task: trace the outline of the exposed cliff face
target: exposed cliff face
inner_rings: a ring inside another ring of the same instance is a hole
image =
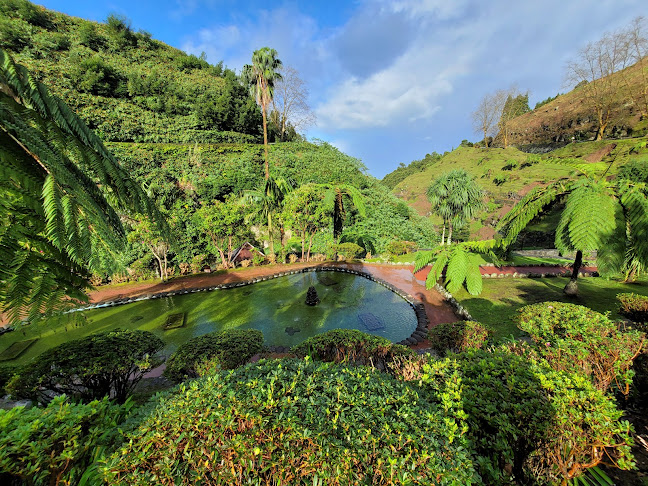
[[[595,110],[585,95],[584,90],[581,86],[539,108],[514,119],[511,123],[510,143],[517,146],[539,145],[568,142],[572,140],[594,140],[598,126]],[[619,89],[614,96],[611,120],[605,131],[605,138],[620,138],[645,135],[648,131],[648,117],[642,117],[639,109],[632,101],[626,88]],[[633,65],[624,74],[630,83],[631,89],[636,90],[643,89],[641,85],[640,65]],[[612,76],[621,76],[617,73]],[[622,87],[625,83],[619,83]]]

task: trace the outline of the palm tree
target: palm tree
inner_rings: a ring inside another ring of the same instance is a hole
[[[121,248],[125,241],[125,233],[121,223],[119,212],[141,213],[149,217],[168,233],[166,224],[151,201],[142,189],[119,164],[101,141],[69,107],[53,95],[22,66],[15,64],[10,55],[0,49],[0,177],[3,182],[0,188],[0,310],[6,312],[13,322],[23,318],[36,319],[44,312],[54,312],[72,299],[85,300],[83,289],[88,287],[89,272],[100,267],[99,254],[109,254]]]
[[[354,206],[360,215],[364,217],[366,214],[364,200],[360,190],[351,185],[345,184],[317,184],[324,192],[323,203],[325,207],[329,207],[333,222],[333,233],[334,241],[337,245],[340,236],[341,236],[346,215],[345,200],[348,208],[350,202]]]
[[[609,181],[606,177],[607,171],[596,178],[590,166],[582,164],[575,167],[586,176],[576,180],[560,180],[531,192],[515,205],[499,224],[504,233],[503,245],[507,246],[514,242],[521,231],[546,208],[557,200],[564,200],[565,204],[556,230],[555,247],[563,252],[576,251],[571,278],[563,291],[568,295],[576,295],[578,291],[577,280],[584,252],[597,250],[597,268],[602,275],[617,274],[629,260],[644,267],[648,262],[648,200],[646,196],[646,185],[622,179]]]
[[[253,190],[245,191],[244,196],[244,200],[250,200],[258,204],[258,213],[260,212],[263,217],[267,219],[269,238],[269,249],[271,254],[274,254],[273,229],[273,215],[280,210],[283,206],[286,195],[293,190],[293,186],[292,181],[288,181],[282,178],[278,178],[268,177],[260,190]]]
[[[249,87],[251,95],[255,98],[256,102],[261,106],[262,112],[264,140],[265,166],[265,176],[266,180],[270,178],[268,156],[267,115],[268,106],[271,104],[274,96],[274,87],[276,82],[282,79],[281,74],[277,71],[282,67],[282,63],[277,57],[277,50],[265,47],[258,50],[254,51],[252,58],[252,65],[246,65],[243,67],[242,74],[243,83]]]
[[[453,228],[462,226],[475,216],[477,212],[483,208],[483,202],[484,192],[469,174],[464,170],[457,169],[449,172],[436,179],[428,188],[427,195],[432,207],[433,211],[443,219],[443,229],[441,241],[441,245],[451,243]],[[446,227],[448,227],[448,235],[446,240]]]

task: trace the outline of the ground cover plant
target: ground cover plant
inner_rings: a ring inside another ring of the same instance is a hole
[[[430,342],[434,350],[441,356],[445,356],[448,351],[455,352],[461,352],[470,349],[479,349],[486,345],[492,332],[489,328],[475,321],[458,321],[456,322],[439,324],[431,328],[428,333]]]
[[[222,331],[203,335],[189,340],[181,345],[166,361],[165,376],[177,382],[181,381],[187,378],[194,378],[198,376],[200,370],[206,366],[213,370],[229,370],[245,364],[253,356],[263,350],[263,333],[258,330],[250,330],[229,329]]]
[[[94,334],[82,339],[70,341],[50,349],[19,369],[6,387],[8,392],[14,397],[31,399],[46,404],[58,395],[64,394],[86,401],[108,397],[114,398],[118,403],[123,403],[142,377],[145,372],[161,364],[162,360],[157,354],[164,345],[163,341],[146,331],[117,330]]]
[[[214,484],[325,484],[331,485],[432,484],[479,484],[466,443],[454,418],[426,400],[412,387],[380,372],[363,367],[346,367],[330,363],[319,363],[308,360],[268,360],[186,383],[177,390],[157,399],[151,412],[146,415],[139,426],[127,435],[123,446],[107,459],[101,470],[105,481],[111,484],[189,484],[198,482]]]

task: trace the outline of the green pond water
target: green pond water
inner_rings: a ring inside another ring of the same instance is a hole
[[[0,364],[21,364],[35,357],[47,349],[68,340],[80,338],[93,333],[118,328],[148,330],[159,336],[166,344],[163,353],[167,355],[176,350],[179,345],[193,337],[225,329],[257,329],[263,332],[266,346],[293,346],[317,334],[333,329],[357,329],[398,342],[410,336],[417,326],[417,319],[411,306],[402,298],[390,290],[361,276],[333,271],[302,273],[273,279],[237,288],[198,292],[67,314],[37,326],[28,326],[0,336],[0,353],[14,342],[35,338],[39,339],[18,358]],[[163,330],[168,316],[184,312],[186,324],[178,329]],[[306,292],[310,285],[315,286],[321,302],[313,307],[305,305]]]

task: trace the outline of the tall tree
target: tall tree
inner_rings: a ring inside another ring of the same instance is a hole
[[[602,139],[607,127],[614,117],[614,111],[619,101],[618,97],[623,83],[623,76],[612,76],[626,67],[628,47],[623,36],[606,33],[599,41],[589,43],[579,51],[578,56],[567,64],[567,80],[580,88],[587,107],[595,114],[597,121],[596,141]]]
[[[245,191],[244,196],[244,200],[253,202],[257,204],[257,209],[256,213],[260,213],[267,221],[268,229],[269,249],[271,254],[274,254],[273,216],[280,211],[283,206],[285,197],[293,188],[292,182],[279,178],[268,177],[265,182],[262,188],[258,190]]]
[[[282,63],[277,57],[277,50],[265,47],[258,50],[254,51],[251,65],[244,65],[242,73],[243,83],[249,87],[251,95],[256,99],[257,103],[261,106],[262,112],[264,139],[265,167],[265,175],[266,181],[270,176],[269,170],[268,151],[267,116],[268,108],[272,102],[274,95],[275,84],[283,78],[278,71],[281,67]]]
[[[498,124],[502,111],[504,100],[501,95],[501,90],[494,93],[484,95],[477,108],[472,114],[473,128],[475,132],[483,134],[484,146],[489,147],[489,142],[497,133]]]
[[[564,200],[565,204],[556,231],[555,246],[563,252],[576,251],[571,278],[564,290],[567,295],[576,295],[578,291],[577,280],[584,252],[597,250],[597,265],[601,275],[611,275],[621,271],[629,256],[644,266],[648,263],[648,202],[645,185],[622,179],[610,181],[603,175],[595,175],[587,164],[577,166],[586,176],[574,181],[558,181],[532,191],[514,206],[500,222],[500,228],[504,231],[503,246],[509,246],[526,226],[547,207],[558,200]]]
[[[301,239],[302,253],[301,257],[303,261],[309,261],[314,234],[319,230],[326,227],[330,224],[330,215],[324,204],[321,192],[316,184],[305,184],[288,195],[283,211],[284,215],[284,219],[289,227],[293,229]]]
[[[132,221],[132,229],[128,234],[127,238],[130,243],[140,245],[151,253],[157,261],[160,280],[164,282],[168,277],[168,255],[171,247],[168,234],[161,233],[158,228],[147,219],[141,217]]]
[[[194,214],[194,219],[199,230],[207,236],[208,243],[208,247],[213,253],[217,252],[220,257],[223,268],[228,268],[230,259],[232,255],[234,246],[243,242],[242,238],[248,231],[244,223],[245,213],[245,209],[235,198],[230,198],[223,202],[217,200],[210,204],[203,204]]]
[[[474,181],[473,177],[464,170],[457,169],[444,174],[435,180],[429,187],[427,191],[427,196],[432,206],[432,210],[443,219],[443,228],[441,240],[441,245],[451,245],[453,229],[462,226],[475,216],[477,212],[483,208],[483,202],[484,192],[478,184]],[[449,231],[446,240],[446,227]]]
[[[119,164],[101,141],[69,107],[53,95],[22,66],[16,64],[6,52],[0,49],[0,176],[3,182],[0,186],[0,282],[0,307],[14,322],[23,318],[35,319],[45,312],[54,312],[74,299],[86,299],[83,289],[88,287],[89,272],[97,268],[96,248],[104,247],[103,255],[122,249],[126,239],[120,216],[120,212],[145,214],[162,228],[166,228],[166,223],[144,191]]]
[[[621,43],[625,45],[625,61],[621,63],[623,68],[627,66],[636,65],[639,69],[632,70],[626,69],[621,69],[621,73],[626,94],[631,100],[642,116],[648,116],[648,28],[646,24],[646,19],[642,17],[637,17],[632,21],[630,25],[614,35],[621,37]],[[633,76],[631,73],[637,73]]]
[[[520,93],[516,87],[512,86],[506,90],[502,90],[498,92],[498,96],[499,100],[503,100],[498,125],[499,131],[498,135],[505,149],[509,143],[511,121],[521,115],[530,111],[528,103],[528,92],[524,94]]]
[[[281,71],[282,78],[277,82],[275,89],[275,95],[272,102],[273,110],[273,114],[276,118],[275,122],[278,127],[281,141],[286,141],[287,129],[290,128],[296,132],[304,129],[314,124],[316,118],[308,104],[308,89],[305,83],[299,76],[297,70],[289,66],[285,66]]]

